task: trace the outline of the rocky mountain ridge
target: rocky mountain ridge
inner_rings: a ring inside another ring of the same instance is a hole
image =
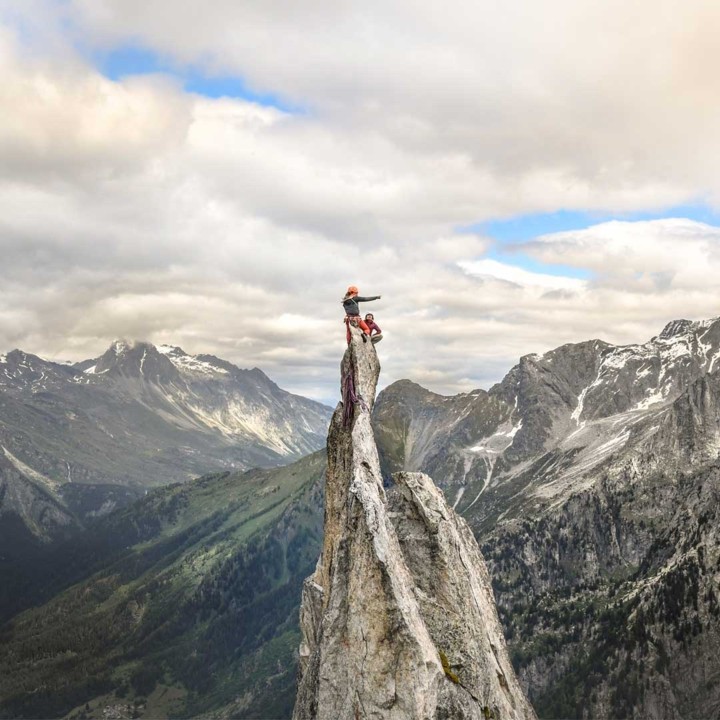
[[[452,397],[440,396],[403,380],[388,387],[380,394],[375,412],[381,456],[385,473],[403,469],[432,471],[452,496],[453,504],[461,513],[475,506],[484,495],[481,513],[494,522],[493,498],[513,491],[518,503],[557,501],[618,451],[658,431],[670,407],[698,379],[716,371],[720,357],[720,319],[693,322],[682,320],[669,322],[660,335],[641,345],[613,346],[599,339],[560,347],[543,355],[525,355],[503,380],[488,391],[478,390]],[[536,464],[540,460],[554,467],[542,469],[540,486],[529,481],[538,476]],[[498,504],[509,515],[506,498]]]
[[[365,717],[405,720],[412,718],[494,719],[535,717],[518,684],[506,650],[484,561],[469,528],[448,506],[428,475],[399,472],[393,492],[385,494],[370,419],[380,367],[373,344],[360,342],[360,334],[352,330],[352,340],[341,364],[343,401],[333,415],[328,436],[323,549],[315,572],[304,584],[301,612],[301,675],[293,720],[348,720]]]

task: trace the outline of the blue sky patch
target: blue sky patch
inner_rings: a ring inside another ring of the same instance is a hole
[[[91,61],[104,76],[114,81],[130,76],[162,73],[178,79],[185,91],[212,98],[224,97],[241,99],[269,107],[275,108],[287,113],[296,113],[301,112],[300,108],[272,93],[258,90],[249,86],[241,76],[210,74],[197,65],[182,65],[147,48],[137,45],[124,45],[102,53],[91,53]]]
[[[543,235],[567,231],[584,229],[601,223],[615,220],[627,222],[671,218],[686,218],[711,225],[720,225],[720,214],[708,206],[702,205],[687,205],[674,207],[663,211],[648,211],[610,214],[596,211],[573,211],[561,210],[556,212],[531,214],[489,221],[464,228],[465,231],[478,232],[502,243],[524,242]]]
[[[587,280],[593,276],[589,270],[569,266],[545,264],[514,247],[518,244],[529,241],[539,236],[561,232],[585,229],[594,225],[615,220],[632,222],[672,218],[685,218],[715,226],[720,226],[720,214],[715,210],[707,206],[698,204],[673,207],[663,211],[649,211],[611,214],[594,211],[575,211],[561,210],[556,212],[531,214],[489,221],[462,228],[462,231],[479,233],[496,241],[494,246],[485,257],[532,272]]]

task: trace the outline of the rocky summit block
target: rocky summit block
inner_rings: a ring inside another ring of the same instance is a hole
[[[455,514],[429,476],[418,473],[397,473],[394,487],[385,493],[370,418],[380,367],[373,344],[363,342],[355,330],[341,365],[343,400],[336,409],[329,429],[323,550],[314,574],[305,581],[300,617],[303,637],[300,653],[300,676],[294,720],[355,720],[363,718],[450,720],[536,718],[521,689],[509,660],[493,598],[489,577],[476,541],[464,521]]]

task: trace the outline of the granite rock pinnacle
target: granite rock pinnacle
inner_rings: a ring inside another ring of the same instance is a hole
[[[328,462],[325,499],[325,531],[323,549],[314,574],[305,581],[300,615],[303,639],[300,651],[300,678],[293,720],[355,720],[359,718],[489,720],[536,718],[517,681],[508,656],[493,597],[489,576],[476,541],[465,522],[447,504],[443,495],[426,474],[398,472],[390,489],[385,490],[370,418],[380,366],[373,344],[363,343],[359,332],[355,330],[341,364],[343,398],[332,418],[327,442]]]

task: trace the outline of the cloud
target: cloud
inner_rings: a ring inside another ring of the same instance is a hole
[[[475,261],[459,261],[459,265],[466,273],[479,277],[487,277],[502,280],[515,285],[529,287],[534,287],[553,290],[578,290],[584,288],[586,282],[574,278],[528,271],[514,265],[503,263],[490,259],[483,259]]]
[[[679,203],[698,194],[719,196],[710,146],[717,146],[720,136],[720,100],[714,92],[720,49],[714,41],[720,29],[720,18],[712,0],[695,0],[681,7],[643,0],[637,3],[554,0],[540,4],[517,0],[502,4],[460,0],[445,12],[425,0],[372,3],[316,1],[297,7],[291,2],[215,2],[212,13],[201,12],[199,3],[143,2],[139,0],[75,0],[71,4],[76,24],[103,46],[134,39],[185,63],[202,63],[210,70],[238,73],[252,85],[290,98],[365,151],[370,133],[400,153],[462,173],[462,180],[480,181],[476,212],[510,212],[559,206],[625,209]],[[513,182],[513,192],[492,193],[492,182]]]
[[[720,259],[720,228],[681,218],[636,222],[607,222],[582,230],[558,233],[538,238],[520,247],[540,261],[593,269],[601,277],[623,277],[623,282],[634,281],[638,287],[649,282],[655,287],[693,289],[699,282],[715,284],[717,263]]]
[[[0,69],[3,81],[0,85],[0,104],[4,109],[0,127],[0,177],[15,182],[51,181],[92,185],[99,181],[112,181],[148,169],[157,158],[176,147],[188,130],[190,102],[161,77],[132,78],[116,84],[93,72],[75,68],[55,68],[50,60],[24,57],[11,34],[0,31]]]

